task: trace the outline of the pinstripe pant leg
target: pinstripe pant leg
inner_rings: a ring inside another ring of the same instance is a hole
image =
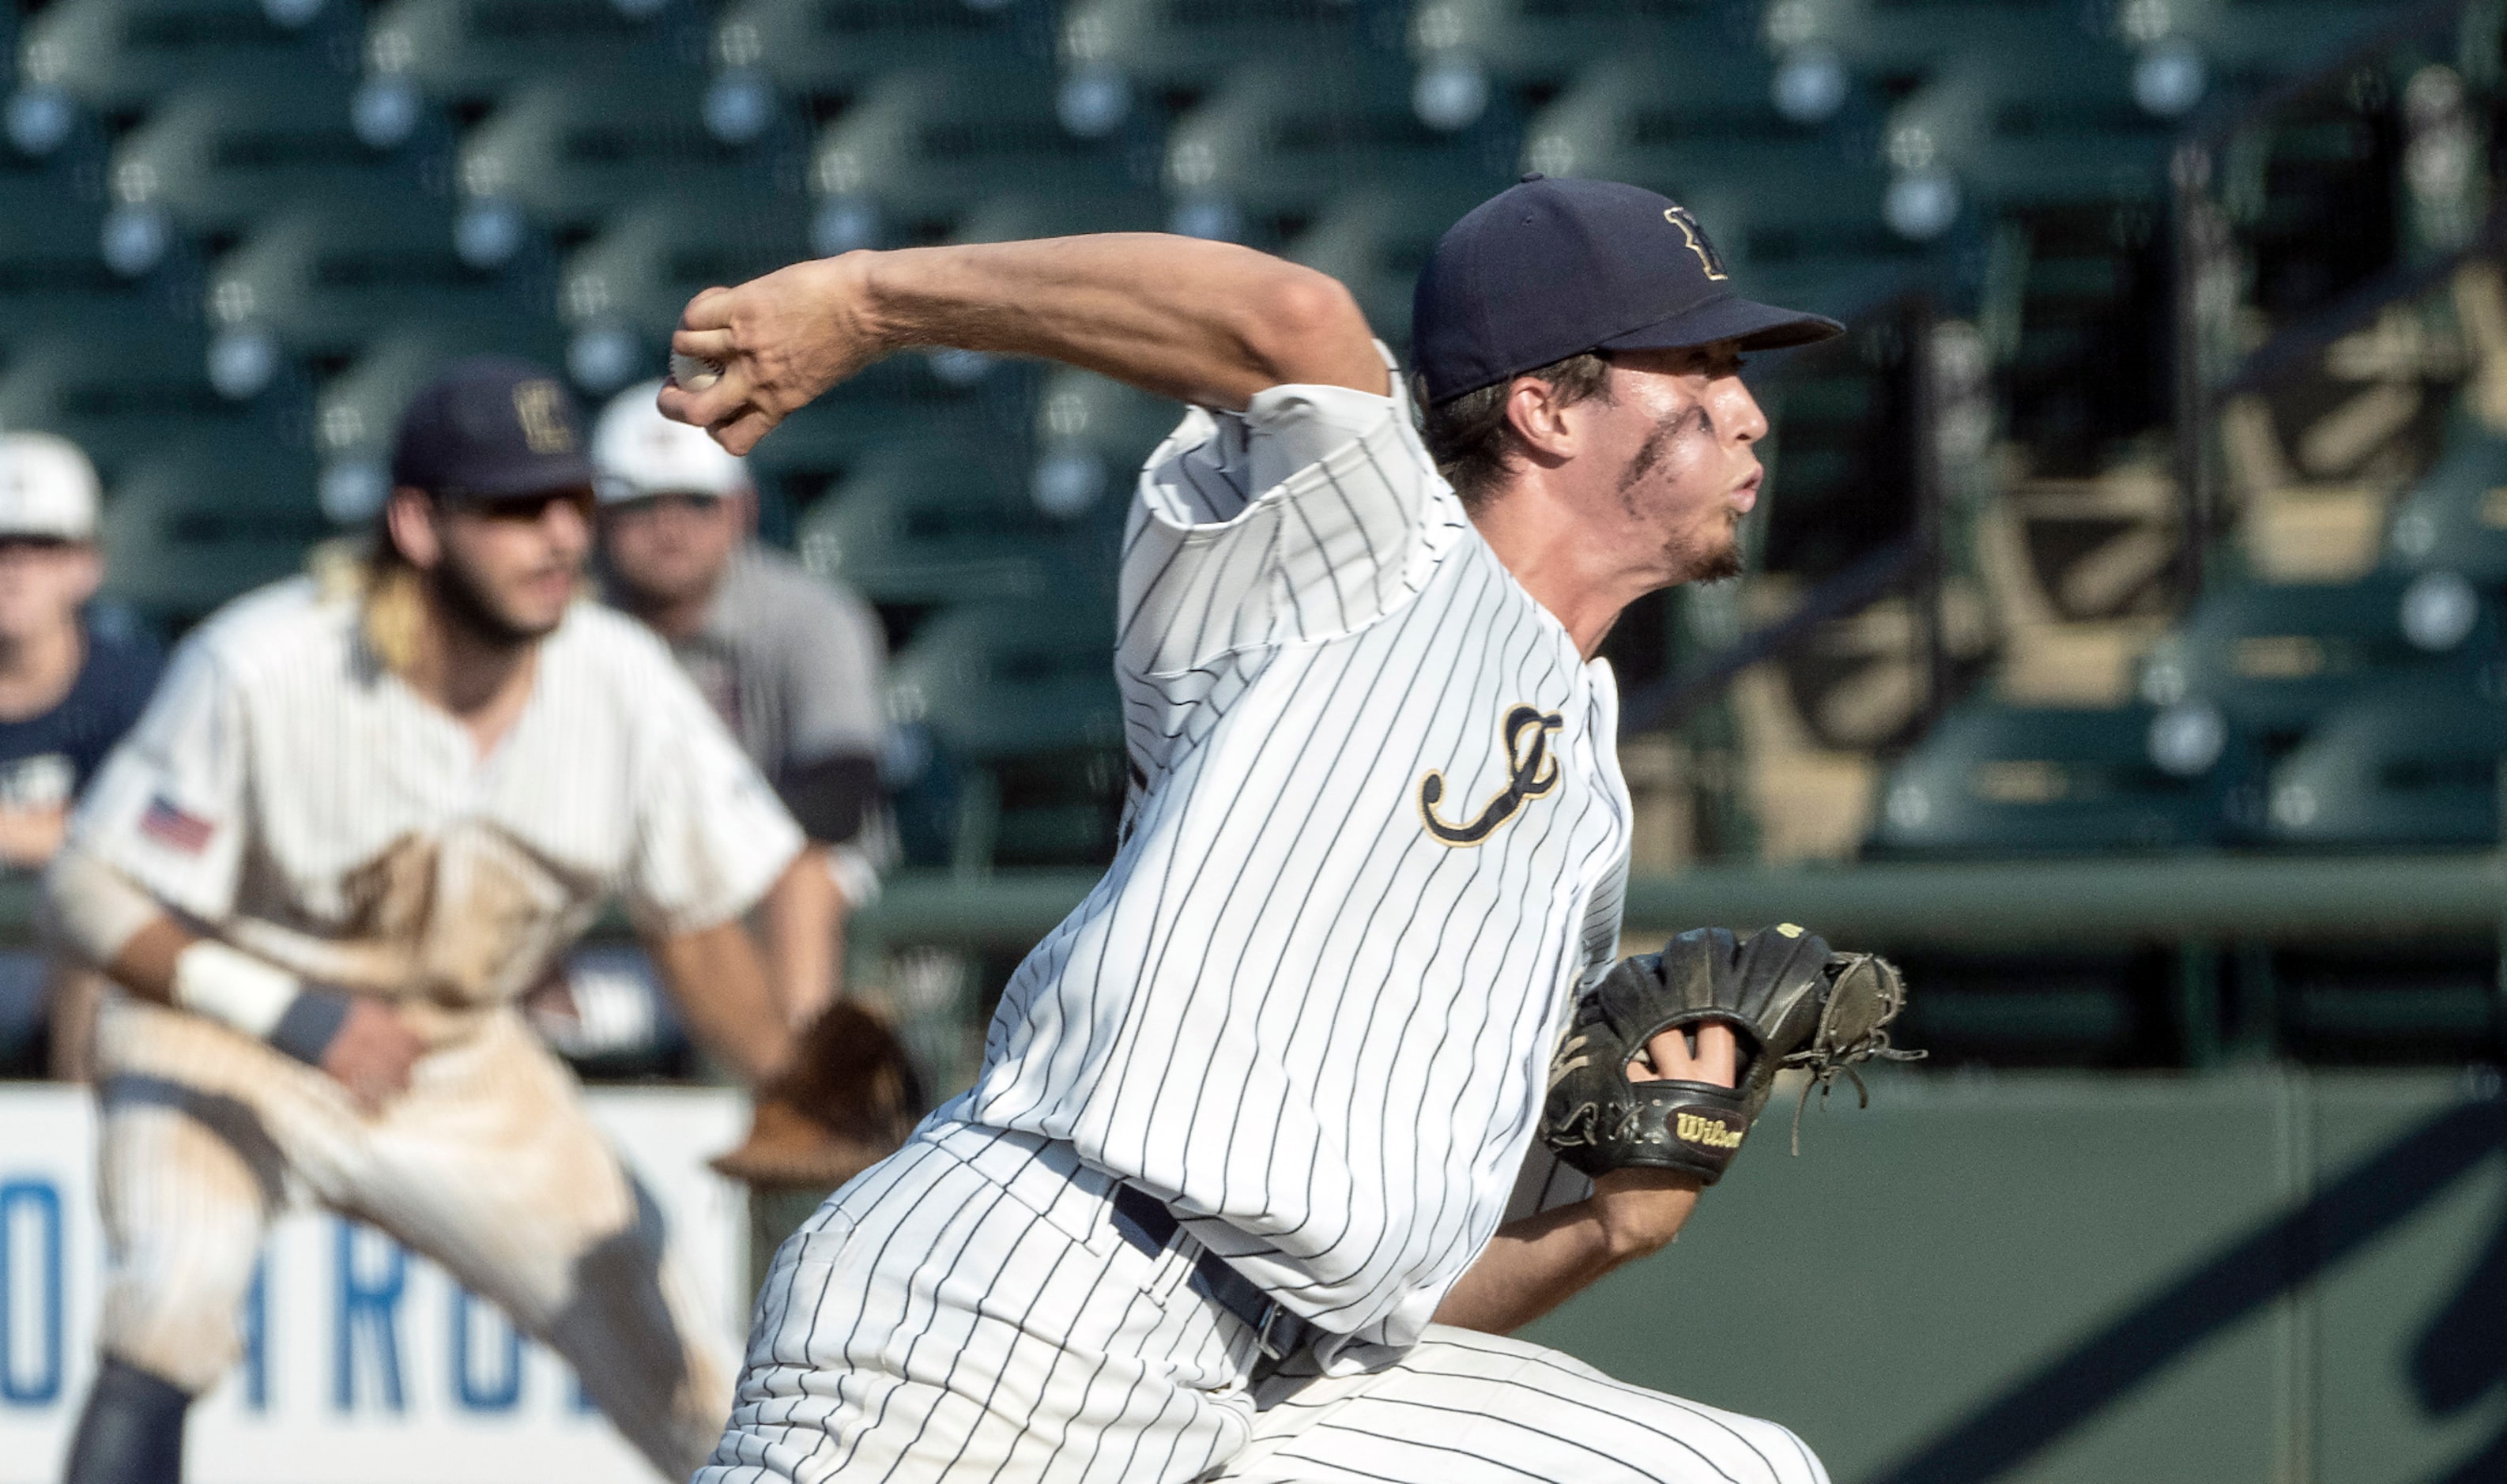
[[[1060,1169],[1007,1184],[920,1139],[839,1192],[779,1250],[759,1296],[730,1427],[696,1484],[811,1484],[829,1479],[927,1484],[1181,1484],[1245,1443],[1254,1406],[1244,1380],[1252,1347],[1239,1326],[1182,1286],[1189,1265],[1174,1253],[1144,1254],[1114,1234],[1101,1177]]]
[[[1336,1379],[1290,1369],[1256,1387],[1260,1409],[1252,1445],[1209,1474],[1207,1484],[1827,1484],[1826,1470],[1798,1438],[1782,1427],[1617,1382],[1559,1353],[1521,1341],[1433,1325],[1421,1343],[1379,1368]]]

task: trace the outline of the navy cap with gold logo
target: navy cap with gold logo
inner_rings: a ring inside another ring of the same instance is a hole
[[[493,499],[592,486],[594,471],[572,396],[554,375],[530,363],[506,357],[481,356],[457,361],[416,395],[400,420],[392,461],[392,481],[452,499]]]
[[[1705,229],[1687,208],[1650,190],[1612,181],[1547,178],[1535,173],[1471,211],[1443,235],[1432,252],[1415,289],[1412,365],[1425,381],[1427,401],[1437,403],[1590,349],[1684,348],[1732,340],[1750,351],[1809,344],[1842,333],[1842,324],[1824,316],[1762,305],[1739,297]]]

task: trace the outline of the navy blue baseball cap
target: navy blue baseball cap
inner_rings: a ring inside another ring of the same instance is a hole
[[[576,408],[564,384],[551,373],[527,361],[483,355],[456,362],[418,393],[400,418],[390,471],[394,485],[416,487],[446,499],[493,499],[593,486],[594,468]]]
[[[1667,198],[1636,186],[1608,181],[1549,178],[1534,173],[1468,213],[1437,240],[1415,287],[1412,361],[1432,405],[1588,350],[1685,348],[1734,340],[1745,351],[1806,344],[1841,334],[1844,326],[1829,317],[1758,304],[1734,294],[1722,260],[1695,216]]]

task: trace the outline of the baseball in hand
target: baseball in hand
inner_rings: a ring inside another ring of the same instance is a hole
[[[669,362],[670,378],[675,384],[688,391],[702,391],[713,385],[721,375],[724,368],[717,362],[672,350]]]

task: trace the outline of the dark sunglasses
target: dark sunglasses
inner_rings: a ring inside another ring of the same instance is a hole
[[[490,522],[532,524],[542,520],[551,505],[562,503],[572,506],[588,522],[596,505],[593,492],[588,487],[532,491],[513,495],[461,497],[454,502],[454,508]]]

